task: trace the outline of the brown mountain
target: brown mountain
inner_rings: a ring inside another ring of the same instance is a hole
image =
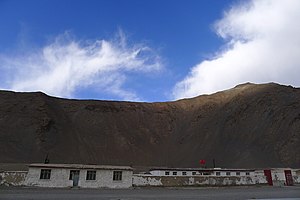
[[[4,91],[0,91],[0,162],[43,162],[48,152],[51,163],[88,163],[151,166],[197,167],[200,159],[207,159],[207,166],[212,166],[212,160],[215,159],[217,167],[300,167],[300,89],[271,83],[258,85],[246,83],[232,89],[210,95],[203,95],[195,98],[163,103],[143,103],[88,100],[72,100],[50,97],[42,93],[19,93]]]

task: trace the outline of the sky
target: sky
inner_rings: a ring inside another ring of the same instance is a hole
[[[52,96],[67,98],[153,102],[160,101],[167,101],[198,96],[228,89],[245,82],[262,83],[272,82],[299,87],[300,63],[300,4],[300,0],[132,0],[16,0],[0,0],[0,90],[25,91],[25,92],[40,91]]]

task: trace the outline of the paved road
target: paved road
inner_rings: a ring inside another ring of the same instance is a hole
[[[284,187],[269,187],[265,186],[263,187],[246,187],[200,188],[144,188],[122,189],[60,189],[38,188],[0,188],[0,200],[4,199],[7,200],[23,200],[27,199],[38,200],[47,200],[51,199],[74,200],[80,199],[95,200],[148,200],[152,199],[157,200],[163,199],[164,200],[177,200],[181,199],[185,200],[208,199],[294,199],[300,200],[300,186]]]

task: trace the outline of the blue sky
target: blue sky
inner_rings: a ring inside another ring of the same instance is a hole
[[[20,91],[42,91],[50,95],[70,98],[151,101],[164,101],[200,95],[230,88],[240,83],[249,81],[258,83],[271,81],[298,86],[299,84],[295,71],[300,72],[297,66],[299,50],[292,44],[299,41],[297,28],[282,31],[283,27],[294,25],[288,23],[291,17],[299,17],[295,8],[300,5],[294,0],[280,1],[275,1],[199,0],[104,0],[90,1],[44,0],[27,1],[0,0],[0,80],[0,89]],[[275,53],[285,54],[291,48],[296,48],[295,54],[283,56],[279,62],[287,62],[289,66],[283,68],[270,63],[266,64]],[[252,54],[256,46],[262,49],[256,61],[241,57]],[[276,40],[290,35],[290,39],[272,47],[273,33]],[[261,28],[265,23],[274,24],[265,30]],[[266,75],[271,67],[275,67],[275,73]],[[281,50],[284,43],[285,51]],[[275,11],[264,12],[270,9]],[[257,20],[255,16],[261,16]],[[280,77],[283,73],[285,78]],[[279,17],[274,19],[274,15]]]

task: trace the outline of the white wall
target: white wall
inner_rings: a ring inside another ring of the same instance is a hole
[[[86,180],[86,176],[87,170],[81,170],[80,173],[79,186],[85,188],[97,188],[101,187],[116,188],[127,188],[132,187],[132,171],[122,171],[122,180],[120,181],[114,181],[113,178],[113,171],[111,170],[97,170],[96,173],[96,180]]]
[[[84,188],[98,188],[102,187],[113,188],[128,188],[132,186],[132,171],[127,171],[117,170],[122,172],[122,181],[113,181],[113,170],[96,170],[96,180],[86,180],[86,176],[87,170],[83,169],[80,170],[78,186]],[[50,187],[73,187],[73,181],[69,179],[70,169],[52,168],[51,173],[50,179],[40,179],[41,168],[33,168],[29,168],[29,171],[25,181],[26,186]]]
[[[196,175],[192,175],[192,173],[193,171],[187,171],[165,170],[153,170],[149,172],[152,174],[150,175],[157,176],[174,176],[173,173],[173,172],[177,172],[177,175],[175,176],[197,176],[201,175],[206,176],[217,176],[216,173],[217,171],[212,172],[211,175],[203,175],[203,173],[196,171],[193,172],[196,172]],[[249,170],[249,175],[246,175],[246,173],[245,171],[241,171],[239,176],[254,176],[255,175],[254,172],[250,172]],[[227,176],[226,173],[227,171],[219,171],[220,173],[219,177],[220,176]],[[230,171],[230,170],[227,172],[230,172],[230,176],[237,176],[236,173],[236,171]],[[169,172],[169,175],[165,175],[165,172]],[[182,175],[182,172],[186,172],[186,175]]]
[[[284,170],[290,170],[288,169],[280,168],[282,169],[273,169],[271,170],[273,185],[276,186],[284,186],[286,182],[286,179]]]
[[[25,183],[27,186],[49,187],[70,187],[72,186],[72,182],[73,181],[69,180],[69,169],[61,169],[57,168],[51,169],[51,174],[50,179],[40,179],[41,168],[29,168],[29,170],[26,178]]]
[[[230,172],[230,175],[229,176],[254,176],[256,174],[253,172],[249,171],[249,175],[246,175],[246,171],[240,171],[240,174],[241,175],[236,175],[236,172],[239,172],[239,171],[220,171],[219,170],[220,174],[219,176],[227,176],[229,175],[226,175],[226,172]],[[216,171],[211,175],[217,176],[217,172],[219,171]]]
[[[154,171],[150,171],[151,175],[156,176],[174,176],[176,175],[173,175],[173,172],[177,172],[177,175],[176,176],[188,176],[192,176],[192,171],[184,171],[168,170],[152,170]],[[165,175],[165,172],[169,172],[169,175]],[[183,175],[182,172],[186,172],[186,175]],[[198,174],[199,176],[199,173],[195,171],[197,176]]]
[[[275,168],[271,169],[271,172],[273,184],[275,186],[284,186],[286,182],[286,180],[284,170],[291,170],[293,178],[294,184],[296,184],[300,183],[300,176],[298,176],[296,172],[297,170],[298,169],[282,168]],[[256,170],[255,172],[255,176],[263,177],[264,175],[264,170]],[[261,184],[263,181],[264,180],[260,180]]]

